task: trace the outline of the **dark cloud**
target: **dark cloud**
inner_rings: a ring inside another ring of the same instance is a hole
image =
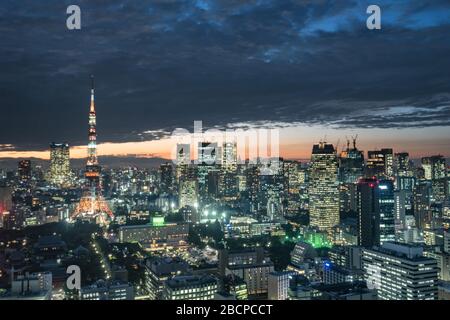
[[[0,5],[0,32],[2,36],[0,51],[0,102],[3,118],[0,128],[0,144],[13,144],[19,148],[42,148],[52,141],[67,141],[73,144],[85,143],[89,97],[89,73],[96,74],[99,141],[135,141],[160,138],[176,127],[190,128],[195,120],[203,120],[205,126],[223,126],[234,123],[252,122],[325,123],[345,127],[404,127],[449,125],[450,61],[450,20],[444,18],[450,11],[449,1],[378,1],[382,9],[383,27],[382,31],[369,31],[365,27],[367,1],[255,0],[248,1],[228,0],[185,0],[121,1],[91,0],[67,1],[3,0]],[[65,27],[66,9],[69,4],[79,4],[82,11],[82,31],[68,31]]]

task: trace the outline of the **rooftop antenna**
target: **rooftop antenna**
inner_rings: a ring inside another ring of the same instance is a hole
[[[91,73],[90,77],[91,81],[91,100],[90,111],[91,113],[95,112],[94,97],[94,77]]]
[[[91,88],[93,91],[94,87],[94,75],[92,74],[90,75],[91,83]]]
[[[358,136],[358,134],[356,134],[353,138],[352,136],[353,144],[353,148],[356,149],[356,143]]]

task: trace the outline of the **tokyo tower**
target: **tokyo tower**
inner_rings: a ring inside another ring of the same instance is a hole
[[[73,213],[71,218],[72,220],[79,219],[93,221],[99,224],[104,225],[108,224],[109,219],[113,220],[114,216],[102,194],[101,174],[101,168],[99,165],[97,155],[97,145],[96,141],[97,137],[96,130],[96,115],[94,99],[94,79],[91,75],[91,97],[89,117],[88,145],[87,150],[87,161],[85,173],[85,183],[82,196]]]

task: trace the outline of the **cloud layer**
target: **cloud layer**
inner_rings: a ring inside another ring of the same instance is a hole
[[[93,0],[65,1],[3,0],[0,5],[0,31],[2,38],[0,53],[0,102],[3,120],[0,129],[0,144],[13,144],[18,150],[46,148],[51,141],[67,141],[73,145],[85,143],[89,97],[89,73],[96,76],[99,140],[111,142],[136,141],[158,138],[178,127],[190,128],[195,120],[202,120],[205,126],[232,126],[236,123],[279,123],[328,124],[336,127],[353,128],[429,127],[450,125],[450,41],[450,4],[445,0],[413,1],[377,1],[382,9],[382,31],[370,31],[365,28],[367,1],[285,0],[182,0],[120,1]],[[66,30],[66,7],[71,4],[79,4],[82,14],[82,31]]]

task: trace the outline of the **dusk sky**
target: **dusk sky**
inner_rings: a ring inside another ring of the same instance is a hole
[[[72,157],[86,157],[90,75],[95,74],[98,140],[100,155],[169,156],[172,140],[166,137],[176,128],[192,129],[195,120],[202,120],[205,128],[266,127],[281,127],[281,155],[290,158],[309,159],[313,144],[324,138],[335,145],[340,138],[340,150],[345,144],[345,138],[359,133],[358,146],[364,150],[393,146],[395,152],[409,151],[413,157],[435,154],[450,156],[450,2],[446,0],[345,1],[307,0],[153,0],[149,1],[83,0],[1,0],[0,5],[0,106],[2,113],[0,132],[0,157],[48,157],[49,142],[68,142],[72,147]],[[371,4],[380,5],[382,12],[382,30],[366,29],[366,7]],[[71,3],[81,7],[81,30],[66,29],[66,9]]]

